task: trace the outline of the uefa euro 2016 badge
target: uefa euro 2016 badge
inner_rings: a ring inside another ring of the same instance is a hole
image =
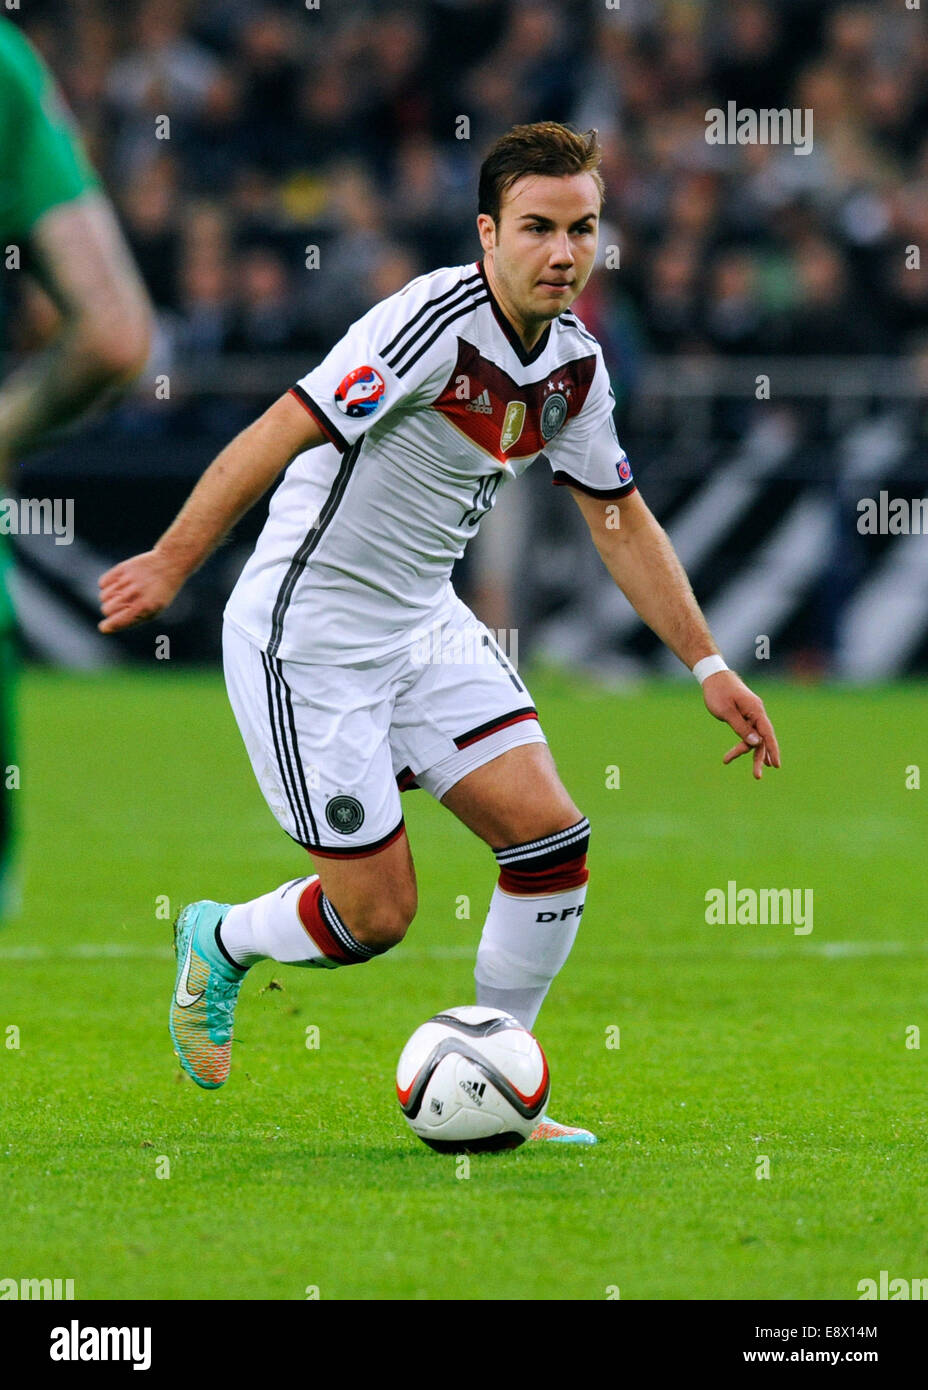
[[[632,471],[627,458],[623,455],[622,459],[616,463],[617,470],[620,481],[624,484],[632,479]]]
[[[334,395],[337,408],[343,413],[352,418],[361,418],[371,415],[378,407],[385,393],[385,384],[381,375],[368,364],[356,368],[346,375],[338,387]]]
[[[564,395],[559,392],[555,392],[546,399],[542,408],[540,426],[542,438],[547,441],[553,437],[562,427],[566,419],[568,411],[568,406]]]

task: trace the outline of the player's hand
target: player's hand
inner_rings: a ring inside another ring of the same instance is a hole
[[[105,619],[98,624],[98,631],[106,634],[120,631],[151,619],[168,607],[182,586],[185,576],[177,574],[175,569],[156,551],[149,551],[121,562],[102,575],[99,581],[101,609]]]
[[[723,756],[723,763],[727,764],[745,753],[753,753],[753,774],[756,779],[762,778],[764,766],[781,767],[779,749],[773,727],[767,715],[762,700],[744,684],[734,671],[715,672],[705,680],[702,687],[706,707],[716,718],[729,724],[740,737],[740,741]]]

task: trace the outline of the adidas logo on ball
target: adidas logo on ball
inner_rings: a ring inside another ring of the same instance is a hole
[[[474,1005],[452,1008],[434,1016],[413,1032],[398,1061],[396,1080],[397,1097],[405,1119],[415,1134],[433,1150],[446,1153],[481,1153],[516,1148],[527,1140],[544,1110],[550,1090],[550,1077],[544,1053],[536,1038],[514,1016],[497,1009]]]

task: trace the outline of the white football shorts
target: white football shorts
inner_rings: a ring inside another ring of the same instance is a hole
[[[363,857],[383,849],[404,831],[400,792],[421,786],[439,801],[460,778],[514,747],[545,740],[529,691],[489,630],[460,602],[451,619],[410,642],[409,648],[381,659],[349,665],[329,666],[270,657],[226,619],[223,629],[223,660],[228,695],[261,790],[278,822],[296,842],[320,857]]]

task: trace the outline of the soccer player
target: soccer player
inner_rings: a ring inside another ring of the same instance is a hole
[[[222,1085],[229,1073],[233,1011],[243,978],[257,960],[331,968],[366,962],[400,942],[416,911],[416,882],[398,792],[423,786],[493,849],[500,871],[476,957],[477,1002],[511,1012],[529,1029],[572,946],[587,890],[588,823],[560,781],[528,690],[488,631],[453,593],[448,574],[497,494],[530,466],[547,467],[578,503],[606,567],[645,620],[702,682],[706,706],[739,735],[725,762],[751,751],[756,778],[781,759],[762,701],[723,663],[667,537],[640,496],[613,426],[613,396],[600,347],[569,308],[593,269],[603,192],[596,135],[545,122],[514,128],[495,143],[480,169],[478,225],[483,261],[422,275],[359,318],[323,361],[219,454],[155,549],[118,564],[101,578],[102,632],[114,632],[160,613],[238,519],[286,468],[265,527],[224,611],[224,665],[229,696],[260,786],[277,820],[314,858],[317,871],[238,906],[204,900],[184,908],[176,925],[177,972],[170,1031],[183,1068],[204,1088]],[[533,1138],[591,1144],[593,1134],[544,1117]]]
[[[150,312],[146,295],[98,179],[88,161],[50,72],[27,40],[10,21],[0,17],[0,262],[7,276],[19,268],[29,271],[49,293],[61,317],[60,329],[50,346],[33,356],[0,385],[0,481],[8,484],[11,464],[25,451],[47,442],[50,430],[70,423],[92,406],[130,383],[143,367],[149,352]],[[13,609],[8,595],[6,578],[10,562],[6,541],[0,543],[0,766],[11,762],[10,746],[16,664]],[[7,872],[11,846],[9,797],[0,797],[0,920],[13,896]]]

